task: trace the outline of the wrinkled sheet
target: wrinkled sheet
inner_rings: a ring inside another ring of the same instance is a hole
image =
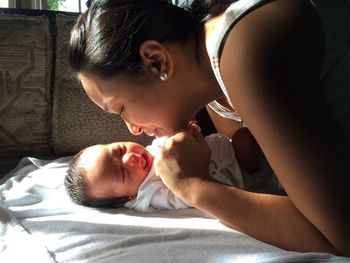
[[[73,204],[66,195],[63,183],[63,179],[67,170],[67,163],[71,157],[66,157],[48,161],[32,158],[23,158],[18,166],[2,179],[0,187],[0,262],[119,262],[123,263],[188,262],[216,262],[220,263],[231,262],[350,262],[349,258],[339,257],[324,253],[301,253],[286,251],[262,242],[242,233],[227,227],[215,219],[201,211],[193,208],[171,211],[166,210],[149,213],[142,213],[124,208],[118,209],[97,209],[84,207]]]

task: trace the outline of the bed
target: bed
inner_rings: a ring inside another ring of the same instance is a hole
[[[108,143],[116,141],[133,141],[148,145],[151,139],[146,136],[131,136],[122,120],[102,111],[87,98],[75,76],[70,69],[67,57],[67,43],[70,30],[76,17],[49,12],[34,13],[22,15],[0,15],[0,179],[0,262],[94,262],[142,263],[169,262],[216,262],[220,263],[233,262],[350,262],[350,258],[339,257],[323,253],[299,253],[283,250],[267,244],[227,227],[217,220],[196,209],[190,209],[149,213],[140,213],[125,209],[95,209],[75,205],[67,197],[63,184],[63,179],[71,156],[88,146],[100,143]],[[261,184],[264,189],[270,185]]]
[[[85,207],[73,204],[66,194],[63,183],[63,179],[71,156],[51,160],[46,160],[28,157],[22,159],[16,168],[11,171],[1,180],[0,191],[0,219],[1,223],[0,262],[123,262],[127,263],[138,262],[150,263],[159,262],[249,262],[350,262],[350,258],[341,257],[324,253],[300,253],[288,251],[266,244],[238,231],[231,229],[202,211],[192,208],[172,211],[166,210],[149,213],[141,213],[123,208],[119,209],[98,209]]]

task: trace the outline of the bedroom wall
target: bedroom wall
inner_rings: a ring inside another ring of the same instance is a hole
[[[41,155],[47,155],[52,153],[50,145],[50,132],[51,128],[50,119],[50,111],[51,105],[50,94],[50,90],[52,47],[52,42],[50,38],[48,17],[31,17],[20,15],[0,15],[0,156],[12,156],[20,153],[24,155],[30,154]]]
[[[118,117],[104,112],[91,102],[87,97],[71,69],[68,62],[67,44],[69,33],[77,14],[67,14],[49,11],[31,11],[24,14],[4,14],[0,8],[0,157],[3,161],[8,158],[27,156],[43,157],[69,155],[73,155],[85,147],[95,144],[131,140],[145,145],[150,143],[152,138],[145,135],[139,136],[134,136],[129,133],[123,121]]]

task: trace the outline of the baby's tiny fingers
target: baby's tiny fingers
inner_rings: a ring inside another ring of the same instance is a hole
[[[192,134],[196,141],[200,143],[206,143],[204,136],[201,134],[200,129],[200,127],[198,131],[198,129],[194,129]]]
[[[168,150],[172,148],[175,142],[173,138],[172,137],[168,137],[170,138],[167,138],[164,144],[163,148],[164,150]]]

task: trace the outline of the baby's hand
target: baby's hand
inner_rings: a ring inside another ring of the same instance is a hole
[[[191,124],[185,131],[178,133],[167,140],[159,155],[155,159],[155,166],[156,172],[161,178],[165,185],[179,197],[186,202],[186,198],[191,195],[190,182],[194,180],[201,180],[206,179],[210,176],[208,170],[211,152],[204,138],[197,128],[195,124]]]
[[[190,121],[187,127],[186,131],[190,133],[199,143],[204,144],[202,143],[207,144],[205,140],[203,135],[201,133],[201,128],[198,126],[196,121]]]
[[[190,132],[193,132],[193,130],[198,130],[196,131],[201,132],[201,128],[198,126],[196,121],[190,121],[188,125],[186,130]]]

